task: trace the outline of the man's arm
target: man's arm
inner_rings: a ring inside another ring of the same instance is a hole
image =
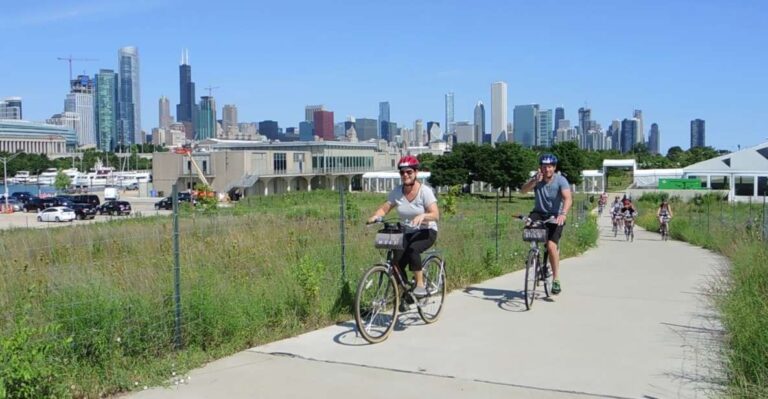
[[[537,183],[541,181],[543,177],[541,173],[539,172],[538,172],[528,181],[521,187],[520,191],[523,193],[527,193],[531,191],[536,185]]]
[[[560,215],[558,215],[557,220],[558,224],[561,225],[565,223],[566,217],[572,205],[572,195],[570,187],[561,188],[561,194],[563,198],[563,207],[561,211]]]

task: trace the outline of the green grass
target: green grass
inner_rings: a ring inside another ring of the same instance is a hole
[[[729,258],[731,266],[724,278],[715,281],[712,288],[715,293],[715,305],[721,313],[722,323],[727,333],[725,341],[725,358],[727,378],[729,383],[727,396],[737,398],[749,398],[768,397],[768,247],[762,236],[763,205],[728,205],[711,197],[706,197],[696,203],[673,203],[674,217],[670,224],[671,236],[718,252]],[[655,215],[656,201],[649,202],[640,201],[642,209],[646,209],[637,222],[650,231],[659,227]]]
[[[68,397],[95,397],[164,383],[192,368],[243,349],[350,319],[350,291],[361,274],[382,256],[372,245],[375,229],[364,226],[364,221],[385,198],[380,194],[346,194],[346,282],[342,280],[338,193],[322,191],[249,199],[232,208],[205,214],[187,210],[180,217],[181,350],[174,349],[175,323],[172,228],[171,217],[152,217],[45,230],[18,229],[0,233],[0,303],[0,359],[13,357],[14,363],[0,364],[0,385],[17,397],[63,396]],[[443,251],[447,264],[450,288],[458,288],[520,268],[527,248],[521,240],[521,223],[510,216],[531,210],[532,199],[518,197],[500,200],[499,252],[497,261],[495,223],[496,198],[460,197],[455,215],[442,215],[436,247]],[[593,217],[580,221],[572,218],[562,240],[563,256],[574,256],[595,244],[597,233]],[[20,394],[20,374],[55,394],[38,391]],[[37,367],[41,352],[47,360],[47,367]]]

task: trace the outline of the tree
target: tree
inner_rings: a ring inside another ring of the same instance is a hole
[[[420,169],[428,171],[432,171],[432,166],[436,158],[434,154],[432,153],[423,153],[416,156],[419,161],[420,165]]]
[[[556,144],[551,147],[551,151],[558,157],[558,170],[566,177],[570,184],[579,185],[582,180],[582,172],[585,168],[586,164],[584,154],[584,150],[579,149],[576,143],[572,141],[567,141]]]
[[[460,155],[461,154],[449,153],[436,158],[430,171],[431,175],[428,182],[434,187],[445,186],[462,185],[466,183],[470,172],[464,168],[464,162]]]
[[[54,185],[57,191],[63,191],[67,189],[71,184],[71,178],[60,170],[59,170],[55,178]]]
[[[506,142],[500,144],[496,149],[498,164],[499,175],[503,177],[503,185],[499,186],[493,183],[497,187],[516,189],[522,186],[530,177],[530,172],[536,169],[536,154],[531,150],[523,147],[517,143],[512,143]]]

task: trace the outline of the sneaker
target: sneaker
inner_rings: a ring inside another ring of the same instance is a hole
[[[551,290],[553,295],[558,295],[561,291],[561,287],[559,279],[552,282],[552,290]]]
[[[417,287],[413,289],[413,295],[417,297],[424,297],[428,295],[428,293],[425,287],[423,287],[417,286]]]

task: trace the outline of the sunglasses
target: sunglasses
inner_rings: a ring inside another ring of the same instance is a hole
[[[416,172],[414,170],[410,169],[406,170],[400,170],[399,173],[401,176],[404,175],[412,175]]]

